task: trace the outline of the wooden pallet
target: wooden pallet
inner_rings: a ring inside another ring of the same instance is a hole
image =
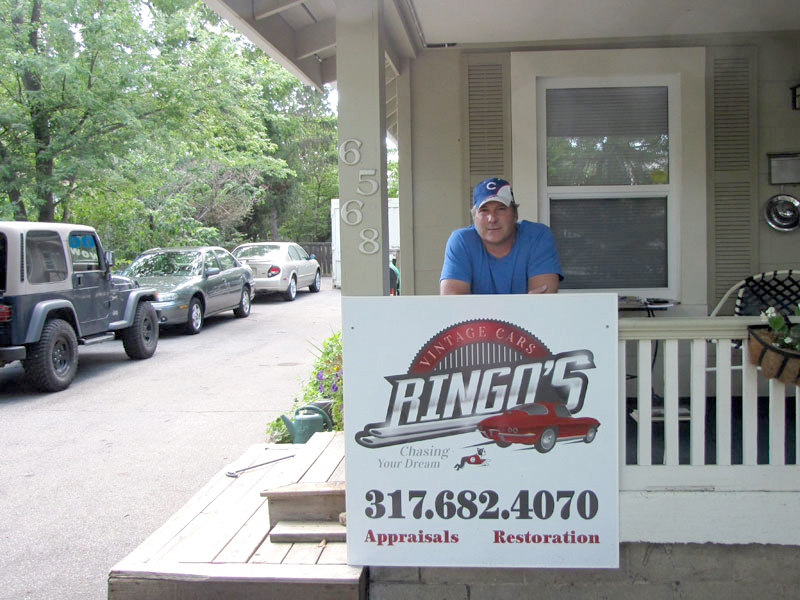
[[[338,512],[344,501],[344,439],[342,433],[317,433],[304,445],[253,445],[235,464],[219,473],[184,506],[132,553],[112,569],[109,575],[108,596],[110,600],[176,600],[187,597],[199,600],[223,597],[229,599],[257,597],[288,599],[313,597],[317,600],[366,598],[366,577],[364,568],[347,566],[344,529],[338,522]],[[291,454],[295,457],[244,472],[237,478],[226,477],[226,473]],[[307,517],[320,515],[321,523],[314,525]],[[271,523],[271,510],[281,517]],[[275,539],[269,533],[277,527]],[[272,510],[270,502],[280,505]],[[293,515],[291,505],[298,510]]]

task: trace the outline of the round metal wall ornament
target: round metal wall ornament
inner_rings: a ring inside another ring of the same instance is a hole
[[[800,201],[795,197],[785,194],[779,194],[770,198],[765,205],[765,218],[768,224],[777,231],[786,232],[797,229],[800,224]]]

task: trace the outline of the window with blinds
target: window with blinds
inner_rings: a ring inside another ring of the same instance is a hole
[[[565,279],[560,287],[567,289],[594,289],[667,288],[667,198],[551,199],[550,225],[554,233]]]
[[[669,230],[670,182],[669,87],[658,85],[619,87],[558,87],[555,81],[545,92],[546,151],[546,182],[549,222],[556,239],[565,279],[560,286],[565,289],[609,289],[655,294],[669,288]]]

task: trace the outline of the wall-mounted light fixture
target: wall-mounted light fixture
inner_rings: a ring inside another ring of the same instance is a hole
[[[796,110],[800,110],[800,83],[798,85],[791,87],[792,99],[792,109]]]

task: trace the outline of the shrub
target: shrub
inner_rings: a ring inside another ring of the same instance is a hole
[[[294,399],[290,417],[298,408],[319,400],[327,400],[332,401],[330,411],[334,425],[334,430],[339,431],[343,430],[343,380],[341,331],[334,333],[324,341],[314,362],[310,376],[301,388],[302,397]],[[268,424],[266,432],[269,439],[277,443],[287,443],[292,441],[280,416]]]

